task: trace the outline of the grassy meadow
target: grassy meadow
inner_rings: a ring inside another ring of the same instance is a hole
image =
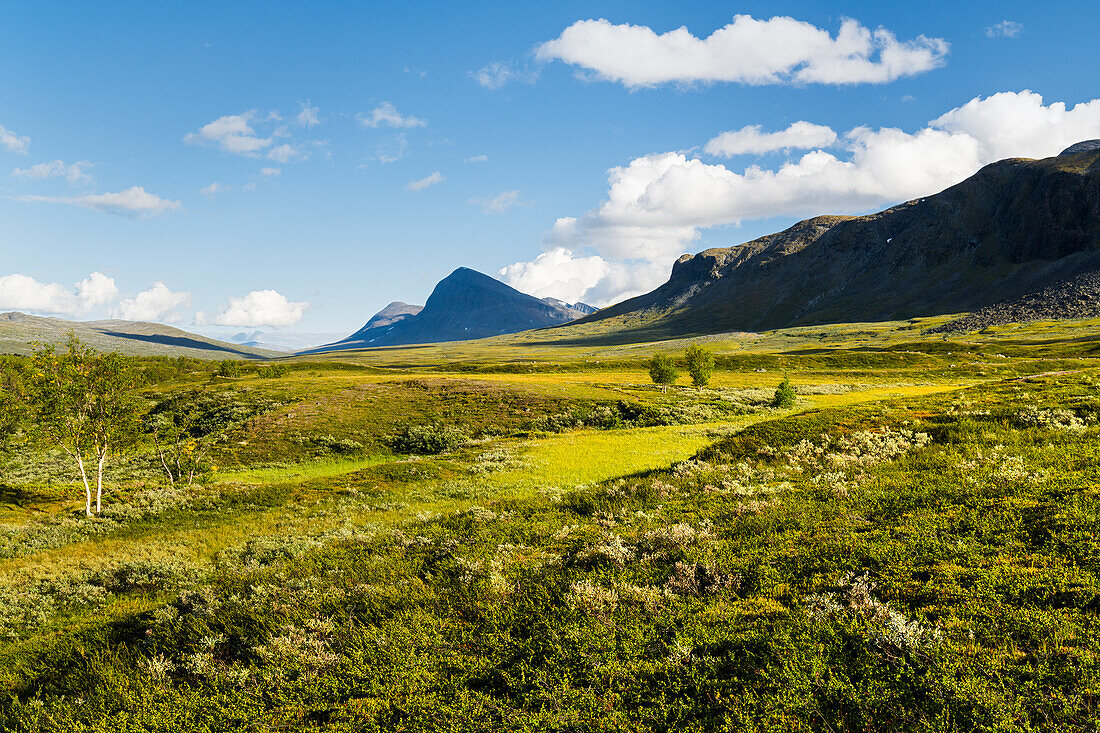
[[[223,377],[196,362],[147,361],[141,396],[149,407],[200,388],[247,416],[214,446],[196,484],[168,486],[147,443],[111,461],[103,513],[85,519],[74,473],[63,454],[12,441],[0,458],[0,731],[1096,731],[1100,707],[1100,322],[1039,323],[943,337],[922,334],[942,318],[908,322],[817,327],[646,344],[609,344],[597,333],[545,331],[457,344],[391,348],[288,359],[278,376],[247,364],[239,377]],[[666,390],[650,383],[644,361],[655,352],[681,353],[689,342],[712,348],[718,365],[708,387],[693,388],[686,375]],[[772,408],[773,391],[788,376],[799,396],[792,409]],[[409,449],[425,437],[449,440],[440,452]]]

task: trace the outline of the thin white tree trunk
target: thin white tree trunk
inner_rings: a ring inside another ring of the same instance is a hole
[[[87,518],[93,516],[91,509],[91,487],[87,475],[82,457],[78,451],[73,454],[77,461],[81,477],[85,488],[86,502],[85,509]]]
[[[105,447],[99,454],[97,469],[96,513],[101,512],[102,483],[103,469],[107,451]]]

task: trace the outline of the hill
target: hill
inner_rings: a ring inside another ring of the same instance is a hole
[[[185,356],[203,359],[258,359],[285,356],[282,352],[223,342],[161,324],[125,320],[75,321],[29,315],[19,312],[0,313],[0,353],[26,354],[32,350],[34,342],[63,344],[69,332],[73,332],[84,342],[102,351],[118,351],[125,354],[140,356]]]
[[[602,322],[615,338],[638,340],[731,331],[755,331],[803,325],[894,320],[933,315],[974,311],[1048,288],[1100,268],[1100,148],[1080,143],[1058,156],[1041,160],[1009,159],[986,166],[970,178],[942,192],[866,216],[821,216],[802,221],[786,230],[733,247],[711,249],[678,259],[667,282],[652,292],[620,303],[580,320],[579,324]]]
[[[423,307],[398,302],[392,303],[369,320],[364,327],[347,338],[301,353],[317,353],[336,350],[470,340],[559,325],[592,313],[595,309],[582,303],[572,304],[549,298],[541,300],[521,292],[493,278],[468,268],[459,268],[438,283]]]

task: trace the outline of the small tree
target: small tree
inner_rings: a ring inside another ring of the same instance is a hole
[[[232,378],[237,378],[241,376],[243,371],[241,361],[234,359],[228,359],[219,362],[216,372],[217,376]]]
[[[663,391],[667,391],[667,385],[674,383],[678,377],[679,373],[671,356],[664,354],[655,354],[648,362],[650,376],[653,382],[662,386]]]
[[[25,415],[24,404],[22,398],[22,380],[18,364],[8,357],[0,357],[0,448],[5,447],[9,439],[17,432]]]
[[[74,334],[70,334],[66,352],[61,354],[51,345],[39,345],[32,356],[26,382],[25,400],[32,428],[49,442],[59,446],[76,462],[85,491],[85,513],[92,517],[92,488],[88,473],[89,463],[95,463],[95,513],[102,509],[103,472],[108,455],[130,446],[137,439],[139,403],[132,393],[136,381],[128,360],[117,353],[102,354],[80,342]]]
[[[179,399],[160,404],[146,416],[147,431],[152,435],[158,458],[171,487],[182,481],[188,486],[192,485],[196,474],[202,469],[206,455],[214,441],[205,424],[203,411],[196,400]]]
[[[796,394],[790,383],[789,378],[785,377],[776,389],[772,403],[772,407],[783,408],[787,408],[793,406],[796,401]]]
[[[714,368],[715,360],[712,352],[696,344],[691,344],[685,352],[685,361],[688,372],[692,379],[694,386],[699,387],[706,386],[710,381]]]
[[[170,485],[182,483],[190,487],[198,475],[208,469],[207,456],[214,446],[226,440],[229,432],[243,426],[252,418],[278,403],[267,401],[240,401],[234,393],[218,393],[200,389],[175,393],[158,402],[145,416],[145,428],[153,439],[158,459]]]

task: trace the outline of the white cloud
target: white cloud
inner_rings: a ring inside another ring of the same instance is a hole
[[[900,41],[887,28],[868,29],[853,19],[844,19],[836,36],[811,24],[783,16],[760,21],[748,15],[736,15],[732,22],[704,38],[696,38],[684,26],[660,35],[647,26],[615,25],[604,19],[578,21],[564,30],[558,38],[536,46],[535,57],[542,61],[559,60],[587,71],[594,78],[618,82],[629,88],[650,87],[668,83],[687,84],[726,82],[754,85],[796,83],[846,84],[859,83],[880,83],[929,71],[943,65],[949,46],[943,39],[920,36],[910,41]]]
[[[502,213],[516,205],[520,205],[520,191],[516,190],[505,191],[492,198],[486,199],[470,199],[469,202],[481,206],[485,213]]]
[[[300,321],[304,312],[309,306],[309,302],[291,302],[283,295],[273,290],[252,291],[243,297],[229,297],[229,304],[212,320],[215,325],[246,327],[259,327],[263,326],[280,327],[292,326]]]
[[[196,133],[189,133],[184,136],[184,141],[190,144],[213,144],[225,152],[243,156],[256,157],[272,144],[274,139],[259,137],[251,125],[251,121],[257,113],[253,110],[236,115],[225,115],[205,125]]]
[[[94,194],[86,194],[75,197],[57,197],[28,195],[16,197],[17,201],[30,202],[60,203],[72,205],[131,218],[140,218],[157,215],[181,208],[181,203],[146,192],[143,187],[134,186],[126,190],[114,193]]]
[[[837,154],[815,149],[772,170],[753,165],[740,171],[675,152],[647,155],[610,170],[607,197],[599,206],[580,217],[561,217],[545,237],[546,250],[565,249],[575,253],[592,250],[613,263],[631,262],[646,269],[658,263],[664,271],[699,236],[702,229],[764,218],[861,213],[884,205],[935,193],[968,177],[985,164],[1008,157],[1048,157],[1075,142],[1100,136],[1100,98],[1068,108],[1061,102],[1044,105],[1040,94],[1024,91],[977,98],[936,118],[912,134],[895,128],[856,127],[839,138]]]
[[[163,282],[157,281],[148,289],[139,293],[132,298],[121,300],[114,316],[126,320],[176,322],[180,321],[180,316],[176,309],[181,306],[186,305],[190,300],[190,294],[186,292],[173,292]]]
[[[735,131],[724,132],[707,142],[703,150],[710,155],[731,157],[737,155],[749,153],[759,154],[777,150],[806,149],[831,146],[836,140],[838,136],[831,128],[799,120],[782,131],[765,133],[760,125],[750,125]]]
[[[1023,26],[1021,23],[1005,19],[993,25],[986,27],[985,32],[986,36],[990,38],[995,38],[999,37],[1008,38],[1016,38],[1023,32]]]
[[[308,101],[300,103],[300,110],[295,119],[296,123],[307,128],[311,128],[321,123],[321,119],[319,115],[319,108],[311,105]]]
[[[409,148],[409,143],[405,133],[398,133],[391,139],[376,146],[374,158],[384,164],[395,162],[403,158],[408,154]]]
[[[401,115],[393,104],[387,101],[382,103],[374,108],[369,115],[359,114],[357,118],[362,126],[374,128],[381,127],[404,128],[411,128],[422,127],[426,125],[426,120],[409,115]]]
[[[471,163],[488,162],[488,155],[482,154],[468,157],[464,159],[464,163]]]
[[[532,84],[539,78],[537,69],[520,68],[511,63],[499,62],[493,62],[476,71],[469,72],[469,76],[475,80],[480,86],[492,90],[498,90],[509,83],[514,82]]]
[[[21,274],[13,274],[0,277],[0,310],[13,309],[59,315],[81,315],[116,298],[118,294],[118,289],[113,279],[96,271],[76,284],[74,289],[70,290],[57,283],[41,283],[29,276]]]
[[[40,163],[24,168],[15,168],[12,172],[12,176],[34,179],[43,179],[57,177],[64,177],[69,183],[74,185],[81,182],[90,183],[92,178],[86,169],[92,167],[92,163],[85,161],[81,161],[68,165],[59,159],[53,161]]]
[[[424,178],[412,181],[406,186],[406,190],[413,191],[420,191],[429,187],[444,182],[445,178],[439,171],[435,171]]]
[[[19,135],[0,124],[0,146],[10,152],[21,154],[27,154],[29,145],[31,141],[29,137]]]
[[[529,262],[518,262],[501,269],[498,273],[503,280],[516,289],[540,298],[554,297],[571,303],[581,301],[600,308],[649,291],[667,279],[668,269],[664,263],[640,261],[612,261],[598,255],[582,255],[563,247],[552,247]]]
[[[309,156],[308,152],[304,151],[301,147],[288,144],[284,144],[273,147],[269,150],[267,154],[268,159],[284,164],[297,160],[303,160]]]
[[[200,189],[200,193],[207,196],[213,196],[218,193],[226,191],[226,188],[218,182],[213,182],[210,184]]]
[[[263,167],[260,172],[263,176],[270,177],[275,177],[280,176],[282,171],[280,168],[272,167]]]

